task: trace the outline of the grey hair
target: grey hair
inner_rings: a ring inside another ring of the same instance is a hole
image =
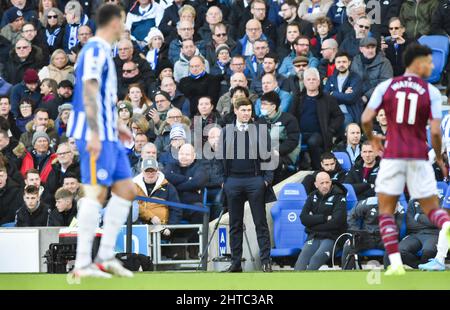
[[[335,39],[331,38],[329,39],[327,39],[322,42],[322,45],[326,43],[324,42],[328,42],[328,43],[330,47],[331,48],[338,49],[339,45],[337,41]]]
[[[304,72],[303,75],[305,80],[306,78],[306,76],[310,74],[314,74],[318,80],[320,80],[320,76],[319,71],[315,68],[307,68]]]
[[[66,4],[64,12],[65,11],[66,15],[69,11],[69,13],[73,13],[74,15],[79,17],[80,21],[81,20],[82,14],[82,8],[81,4],[78,1],[72,0]]]

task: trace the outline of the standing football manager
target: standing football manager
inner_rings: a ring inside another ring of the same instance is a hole
[[[265,203],[277,200],[271,186],[273,178],[273,171],[279,164],[272,154],[270,147],[270,136],[267,129],[267,125],[252,122],[252,102],[245,98],[234,101],[234,111],[236,115],[236,121],[232,124],[227,125],[222,131],[222,150],[219,154],[223,155],[224,173],[224,191],[226,195],[230,217],[230,243],[232,264],[225,272],[242,272],[241,260],[242,256],[243,232],[243,221],[245,201],[249,201],[251,211],[256,230],[263,272],[271,272],[270,254],[271,244],[266,214]]]

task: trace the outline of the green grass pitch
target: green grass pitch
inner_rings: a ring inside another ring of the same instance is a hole
[[[114,278],[110,279],[83,279],[80,284],[67,284],[66,275],[34,274],[0,274],[0,290],[17,289],[55,289],[70,290],[85,289],[90,290],[105,289],[168,290],[239,290],[316,289],[342,289],[347,290],[370,289],[404,289],[408,290],[419,289],[429,289],[450,290],[450,271],[442,272],[431,272],[407,271],[406,275],[399,277],[385,277],[382,271],[369,272],[365,271],[331,271],[309,272],[294,272],[282,271],[269,274],[258,272],[235,274],[229,274],[209,272],[158,272],[136,273],[135,277],[131,279]]]

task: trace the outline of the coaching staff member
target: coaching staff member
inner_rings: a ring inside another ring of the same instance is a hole
[[[224,187],[230,215],[230,243],[232,263],[226,272],[242,272],[241,262],[242,256],[244,201],[249,201],[257,236],[263,272],[271,272],[270,255],[270,238],[266,215],[265,203],[277,200],[271,186],[273,178],[273,171],[278,164],[270,151],[270,136],[265,125],[252,122],[252,102],[245,98],[237,100],[234,104],[234,111],[236,115],[236,121],[232,124],[227,125],[222,131],[222,150],[224,169]]]

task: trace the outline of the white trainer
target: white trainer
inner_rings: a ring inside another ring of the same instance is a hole
[[[126,269],[120,261],[114,258],[100,262],[96,262],[97,267],[102,271],[107,273],[121,277],[123,277],[132,278],[134,275],[130,270]]]
[[[101,270],[94,264],[91,264],[87,266],[82,268],[72,270],[69,275],[73,277],[74,278],[85,278],[89,277],[94,278],[103,278],[107,279],[112,278],[111,274],[105,272]]]

